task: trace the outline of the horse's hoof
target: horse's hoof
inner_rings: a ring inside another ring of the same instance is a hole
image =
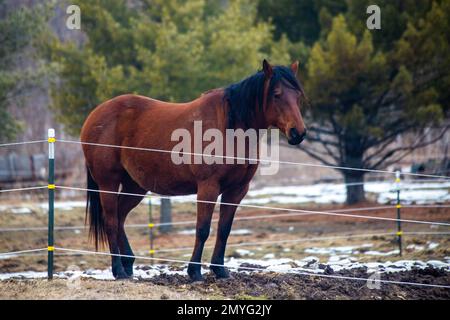
[[[130,268],[124,267],[125,272],[127,276],[132,278],[133,276],[133,267]]]
[[[129,275],[124,271],[120,272],[119,272],[115,274],[114,275],[115,280],[128,280],[132,279],[132,276]]]
[[[189,264],[187,270],[188,275],[190,278],[192,282],[204,281],[201,273],[201,266],[199,265],[193,264]]]
[[[135,259],[126,258],[122,258],[122,262],[123,268],[126,274],[131,277],[133,276],[133,266]],[[130,253],[130,255],[133,255],[133,253]]]
[[[190,278],[191,282],[203,282],[204,280],[204,279],[200,272],[196,273],[190,273],[188,274]]]
[[[217,267],[211,266],[210,268],[214,273],[217,279],[226,279],[230,278],[230,274],[227,268],[221,267]]]

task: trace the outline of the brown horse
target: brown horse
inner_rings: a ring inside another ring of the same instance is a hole
[[[192,280],[202,280],[200,263],[204,244],[209,235],[214,204],[220,194],[222,203],[239,204],[248,191],[249,183],[257,169],[258,163],[232,164],[173,164],[170,153],[151,152],[127,148],[114,148],[95,145],[91,143],[168,150],[172,150],[176,142],[171,141],[171,132],[181,127],[192,133],[195,121],[202,120],[204,129],[215,128],[223,132],[227,129],[257,129],[275,127],[282,131],[290,144],[299,144],[304,138],[306,131],[299,107],[304,92],[296,77],[299,62],[293,63],[290,67],[272,66],[264,59],[262,71],[226,88],[211,90],[190,103],[170,103],[130,94],[119,96],[103,103],[94,109],[85,122],[81,132],[81,141],[89,144],[82,144],[88,171],[88,212],[90,223],[90,234],[94,237],[96,247],[107,240],[111,254],[134,256],[124,229],[125,219],[130,211],[140,203],[147,191],[169,196],[196,194],[198,199],[197,210],[196,239],[191,261],[188,267],[188,273]],[[221,204],[216,243],[211,263],[223,265],[226,244],[237,206]],[[116,279],[132,277],[134,259],[129,257],[112,256],[112,272]],[[228,277],[229,273],[224,267],[210,266],[218,278]],[[119,192],[123,194],[97,192],[93,190]],[[135,193],[143,196],[131,196],[122,193]]]

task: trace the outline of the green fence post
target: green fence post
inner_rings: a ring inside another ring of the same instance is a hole
[[[55,140],[55,130],[51,128],[52,129],[48,129],[48,187],[48,280],[53,279],[53,269],[54,247],[54,192],[55,188],[54,179],[54,170]]]
[[[149,210],[149,225],[148,223],[149,231],[150,248],[149,252],[152,259],[154,256],[155,251],[154,248],[154,225],[152,213],[152,206],[151,195],[148,196]],[[153,264],[155,260],[151,260],[151,264]]]
[[[403,233],[401,223],[401,210],[400,189],[400,181],[401,183],[400,175],[400,171],[396,171],[396,179],[395,179],[397,194],[397,202],[396,206],[397,210],[397,234],[396,232],[399,250],[399,255],[402,256],[402,237]]]

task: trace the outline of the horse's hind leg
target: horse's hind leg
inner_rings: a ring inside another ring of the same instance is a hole
[[[228,278],[229,276],[228,270],[225,267],[217,265],[223,265],[226,245],[228,237],[230,233],[235,213],[238,206],[232,205],[221,204],[216,241],[211,263],[216,265],[209,268],[215,273],[217,278]],[[247,192],[249,187],[248,185],[244,185],[244,186],[227,191],[222,194],[221,203],[239,204]]]
[[[119,223],[118,215],[117,211],[118,207],[118,194],[112,193],[102,193],[100,195],[101,202],[103,209],[103,215],[105,231],[108,239],[109,248],[111,254],[116,255],[120,254],[118,243]],[[112,271],[115,278],[118,279],[129,278],[123,267],[120,256],[112,256]],[[110,181],[106,184],[99,183],[100,190],[105,191],[118,192],[118,188],[121,180],[110,178]]]
[[[119,229],[118,240],[119,248],[121,255],[134,256],[134,255],[126,235],[124,226],[126,218],[129,212],[139,204],[142,200],[146,192],[146,191],[142,188],[130,178],[128,174],[126,174],[126,178],[123,179],[122,184],[122,193],[128,193],[139,194],[143,196],[128,195],[122,194],[119,195],[118,206]],[[136,258],[126,257],[121,257],[122,264],[127,275],[131,277],[133,274],[133,265]]]

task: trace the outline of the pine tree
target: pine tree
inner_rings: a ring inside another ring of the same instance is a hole
[[[220,87],[239,80],[259,69],[262,59],[269,58],[274,62],[287,64],[291,59],[288,53],[290,44],[285,38],[275,42],[272,35],[273,26],[266,22],[256,22],[256,4],[249,0],[231,1],[227,6],[213,5],[210,1],[200,0],[187,1],[177,0],[142,1],[138,7],[131,7],[128,1],[120,0],[96,0],[81,3],[82,21],[82,30],[86,33],[87,39],[83,44],[62,43],[56,39],[48,44],[44,51],[50,61],[58,62],[60,66],[60,80],[52,85],[53,106],[58,118],[65,126],[69,133],[77,135],[88,112],[101,102],[123,93],[136,93],[158,99],[179,102],[187,101],[195,98],[208,89]]]
[[[314,125],[309,131],[309,145],[304,145],[300,148],[325,164],[368,169],[380,169],[397,162],[415,149],[434,142],[442,136],[449,126],[441,125],[449,106],[448,92],[450,65],[447,55],[449,51],[449,22],[447,18],[450,13],[450,6],[448,2],[434,2],[428,13],[421,18],[408,21],[400,38],[389,44],[382,41],[376,46],[370,31],[366,29],[359,37],[351,31],[344,16],[340,15],[333,19],[332,27],[328,34],[313,46],[307,66],[308,76],[306,91],[313,105],[309,115]],[[341,170],[346,183],[355,183],[347,187],[347,203],[351,204],[364,199],[363,179],[365,171]],[[411,145],[391,147],[397,136],[408,132],[416,134],[416,142]],[[430,126],[440,127],[436,135],[428,139]]]

